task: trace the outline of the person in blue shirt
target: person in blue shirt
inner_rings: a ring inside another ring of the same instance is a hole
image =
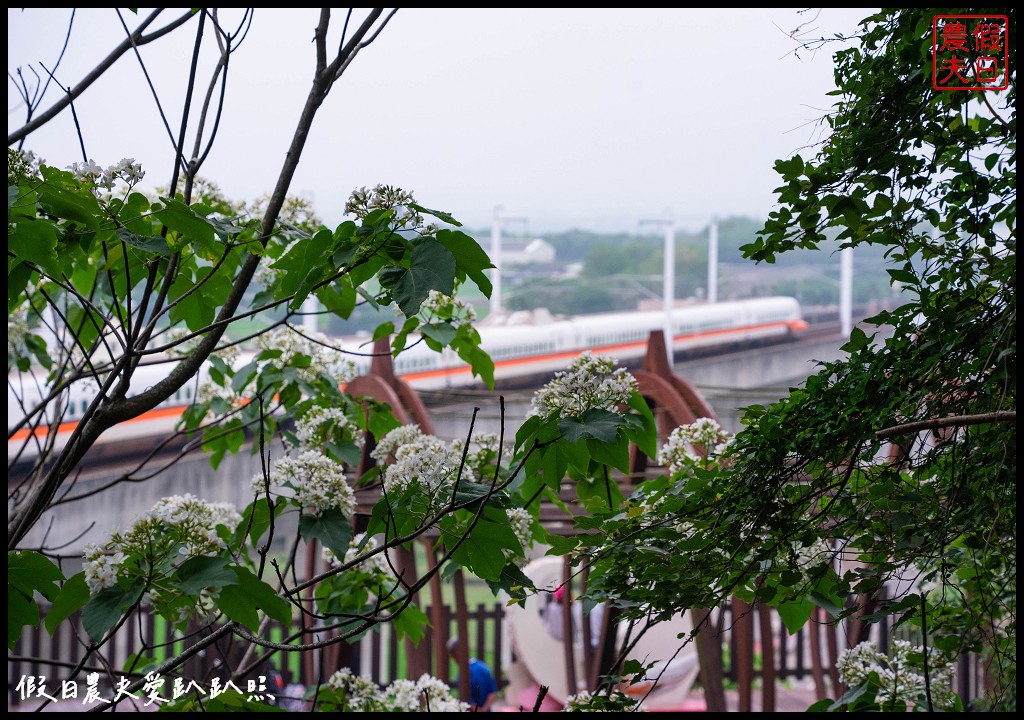
[[[469,657],[470,687],[470,703],[474,711],[481,712],[491,712],[498,693],[498,687],[492,672],[486,663],[474,657]],[[459,644],[459,637],[452,637],[447,644],[448,653],[452,659],[458,662],[457,651]],[[458,685],[457,677],[453,684]]]

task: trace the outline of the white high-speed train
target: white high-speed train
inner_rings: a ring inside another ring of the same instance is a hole
[[[613,357],[625,365],[635,365],[644,357],[650,332],[667,328],[666,312],[660,310],[590,314],[561,319],[533,317],[531,322],[477,326],[482,348],[494,360],[496,385],[507,387],[526,377],[533,381],[565,368],[585,350]],[[753,343],[794,339],[807,329],[798,301],[790,297],[768,297],[747,300],[683,306],[673,310],[671,324],[673,353],[722,350]],[[483,386],[463,361],[449,348],[438,354],[410,337],[410,346],[393,361],[396,374],[416,389],[429,390]],[[196,383],[190,382],[158,407],[109,431],[103,440],[166,435],[174,426],[185,407],[192,403]],[[8,381],[9,462],[17,456],[27,460],[35,455],[35,441],[26,428],[11,432],[22,419],[33,395],[38,398],[39,389],[30,373],[10,373]],[[69,390],[68,407],[57,430],[58,444],[68,436],[90,405],[94,385],[82,380]],[[139,366],[133,379],[133,386],[145,390],[166,375],[168,365]],[[342,338],[341,347],[354,351],[365,339]],[[371,359],[364,355],[355,357],[360,373],[367,372]],[[50,428],[40,427],[34,435],[45,437]]]
[[[495,362],[495,384],[507,385],[519,378],[537,378],[565,368],[584,350],[617,358],[624,365],[634,364],[645,356],[650,332],[667,328],[666,312],[659,310],[589,314],[545,321],[476,326],[481,338],[481,346]],[[764,341],[794,339],[807,329],[798,301],[790,297],[766,297],[754,299],[676,307],[672,313],[671,326],[673,353],[733,347]],[[417,389],[438,389],[471,386],[480,382],[452,350],[447,349],[438,355],[421,343],[401,354],[394,360],[395,372]]]

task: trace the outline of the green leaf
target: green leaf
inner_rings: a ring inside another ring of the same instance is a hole
[[[11,312],[22,303],[22,296],[34,272],[25,264],[9,258],[8,287],[8,295],[9,313]]]
[[[348,319],[356,306],[358,294],[355,288],[343,277],[332,284],[323,286],[316,290],[315,295],[327,310],[344,319]]]
[[[867,346],[870,342],[870,338],[858,327],[854,326],[851,331],[850,340],[840,348],[846,352],[853,353],[858,351]]]
[[[217,607],[233,620],[245,626],[254,632],[258,630],[259,618],[257,610],[262,610],[270,617],[286,625],[291,622],[291,608],[287,601],[276,593],[273,588],[244,567],[231,566],[238,583],[223,588],[216,601]]]
[[[414,203],[410,203],[409,207],[423,214],[430,215],[439,219],[446,223],[453,225],[457,227],[461,227],[461,223],[459,222],[447,212],[437,210],[433,210]]]
[[[244,521],[240,525],[242,530],[252,513],[252,519],[249,529],[248,537],[251,544],[255,547],[258,540],[269,528],[271,523],[270,510],[265,497],[260,497],[248,506],[243,514]],[[274,511],[275,518],[285,509],[287,502],[284,498],[278,497],[275,502]]]
[[[303,514],[299,521],[299,532],[305,541],[318,540],[335,554],[336,558],[343,558],[348,550],[349,544],[353,533],[351,522],[338,508],[331,508],[322,511],[320,515]]]
[[[583,479],[576,482],[576,490],[578,498],[583,501],[588,510],[592,512],[620,507],[625,499],[619,487],[618,483],[602,475]]]
[[[381,338],[387,337],[395,333],[394,322],[388,321],[377,326],[372,335],[372,340],[375,341]]]
[[[8,589],[8,642],[9,650],[13,650],[20,637],[22,629],[26,624],[38,628],[39,618],[38,608],[33,598],[29,597],[13,586],[9,584]]]
[[[464,274],[474,281],[485,297],[490,298],[492,291],[492,283],[484,271],[495,267],[486,253],[474,238],[460,231],[440,230],[436,235],[436,239],[450,251],[456,260],[457,272]]]
[[[620,427],[624,425],[622,417],[613,412],[599,409],[589,409],[579,419],[571,418],[562,418],[558,424],[559,430],[566,439],[575,444],[582,438],[593,438],[602,442],[615,443]]]
[[[95,230],[99,225],[99,218],[103,215],[98,203],[90,192],[73,192],[57,187],[49,182],[40,187],[38,194],[38,201],[43,210],[48,214],[63,219],[75,221],[89,230]]]
[[[191,595],[197,595],[205,588],[229,586],[236,583],[236,578],[226,560],[220,557],[198,556],[189,559],[180,566],[175,574],[175,585],[184,592]]]
[[[628,404],[637,414],[641,421],[640,426],[635,428],[626,427],[626,436],[637,446],[640,451],[650,458],[656,458],[658,437],[657,426],[652,412],[647,402],[639,392],[634,392],[630,397]]]
[[[473,375],[480,378],[490,389],[494,389],[494,362],[488,354],[477,346],[467,342],[459,341],[455,346],[459,356],[470,365]]]
[[[222,589],[215,602],[218,608],[230,619],[241,624],[254,632],[258,630],[259,622],[259,616],[256,603],[238,586],[229,586]]]
[[[501,548],[515,550],[520,546],[509,525],[480,520],[473,528],[466,542],[462,543],[453,555],[453,559],[466,567],[477,576],[486,580],[498,580],[507,562]]]
[[[134,585],[127,589],[117,586],[105,588],[92,598],[85,606],[82,612],[82,619],[83,627],[92,640],[99,642],[114,625],[119,621],[126,611],[138,602],[142,594],[142,587]]]
[[[195,239],[207,242],[213,242],[216,236],[215,229],[208,220],[197,214],[188,206],[179,200],[160,197],[165,207],[154,211],[154,215],[165,225],[188,239]]]
[[[418,645],[426,633],[426,629],[431,626],[429,620],[425,613],[414,605],[408,605],[398,615],[393,617],[391,624],[395,631],[398,639],[407,638],[411,640],[414,645]]]
[[[565,475],[571,459],[564,443],[559,442],[548,446],[542,453],[542,463],[544,483],[556,490],[560,487],[561,482]]]
[[[90,595],[83,570],[67,580],[54,600],[53,604],[45,618],[45,626],[51,637],[59,624],[81,608],[88,602]]]
[[[448,323],[430,323],[432,324],[421,325],[420,330],[421,334],[438,342],[443,346],[447,346],[456,336],[458,330]]]
[[[160,236],[139,236],[123,228],[118,228],[116,232],[118,237],[127,244],[146,253],[154,253],[166,256],[171,254],[166,239]]]
[[[624,437],[617,442],[606,442],[588,438],[586,445],[592,460],[598,463],[615,468],[624,473],[629,473],[629,441]]]
[[[13,648],[20,636],[22,626],[27,625],[38,628],[39,620],[39,611],[35,598],[36,591],[51,601],[59,592],[59,587],[55,584],[65,577],[49,559],[34,551],[13,551],[8,553],[8,597],[9,609],[8,642],[9,648]]]
[[[41,220],[23,220],[9,226],[8,241],[8,249],[18,260],[32,263],[51,272],[55,272],[57,260],[56,248],[60,234],[58,227],[49,221]]]
[[[512,563],[507,563],[503,569],[501,576],[497,582],[487,582],[495,596],[502,590],[514,600],[525,600],[527,590],[535,590],[534,583],[519,567]]]
[[[451,251],[439,243],[431,240],[422,240],[414,246],[411,255],[409,268],[399,267],[384,268],[379,274],[379,279],[382,286],[390,290],[394,299],[403,313],[407,316],[415,315],[431,290],[437,290],[447,295],[452,295],[454,288],[456,261]]]
[[[809,619],[814,609],[814,604],[807,600],[802,600],[797,602],[789,602],[776,606],[776,608],[783,623],[791,634],[795,634],[798,630],[804,626]]]
[[[887,272],[893,280],[898,281],[905,284],[912,285],[916,284],[918,281],[917,276],[911,271],[904,269],[889,269]]]
[[[51,561],[37,552],[31,551],[14,551],[8,553],[8,583],[30,598],[37,591],[49,600],[53,599],[58,593],[60,589],[56,584],[65,578],[57,566]]]

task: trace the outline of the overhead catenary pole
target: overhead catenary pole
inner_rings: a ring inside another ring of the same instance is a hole
[[[712,303],[717,302],[718,270],[718,222],[717,218],[713,217],[710,224],[709,229],[708,266],[707,297],[707,302]]]
[[[495,266],[492,273],[492,292],[490,300],[490,313],[495,317],[502,311],[501,290],[501,216],[502,206],[498,205],[494,209],[491,233],[491,259]]]
[[[841,329],[842,337],[849,337],[852,331],[852,287],[853,265],[853,247],[845,247],[840,252],[840,299],[839,306]]]
[[[674,335],[672,317],[675,304],[675,223],[671,210],[666,211],[667,218],[659,219],[640,220],[638,225],[652,224],[661,226],[664,230],[663,275],[663,329],[667,358],[671,367],[674,363],[673,340]]]
[[[319,303],[316,297],[311,293],[304,301],[302,307],[302,327],[304,334],[309,335],[318,332]]]
[[[491,259],[495,267],[491,272],[492,290],[490,302],[490,312],[493,317],[503,312],[502,281],[502,268],[503,264],[502,249],[502,230],[505,223],[520,222],[523,226],[523,236],[528,236],[528,221],[526,217],[518,217],[506,216],[502,214],[503,209],[502,205],[495,205],[491,234]]]
[[[675,226],[674,219],[670,216],[664,223],[665,230],[664,245],[664,257],[663,300],[665,317],[664,322],[664,336],[670,368],[674,362],[674,335],[672,318],[675,302]]]

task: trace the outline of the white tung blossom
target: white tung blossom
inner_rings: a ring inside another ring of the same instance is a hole
[[[344,467],[330,458],[313,449],[302,453],[297,458],[285,457],[279,460],[270,476],[271,487],[279,487],[287,484],[294,489],[294,496],[299,505],[311,514],[319,515],[325,509],[337,508],[346,516],[351,516],[355,508],[355,497],[354,492],[348,482]],[[255,475],[252,481],[253,492],[261,495],[265,493],[264,478],[260,475]]]
[[[469,704],[460,701],[452,696],[450,687],[441,681],[425,673],[416,681],[401,679],[393,681],[384,692],[385,702],[390,710],[410,712],[467,712],[470,708]]]
[[[417,229],[422,234],[428,234],[437,231],[435,224],[424,224],[424,220],[420,212],[414,208],[415,201],[411,193],[397,187],[380,184],[369,190],[365,187],[354,189],[345,205],[345,214],[362,219],[374,210],[395,210],[395,221],[400,227]]]
[[[101,187],[109,191],[113,190],[118,179],[122,180],[129,188],[133,187],[141,181],[145,175],[140,163],[135,162],[134,158],[124,158],[116,164],[103,169],[92,159],[82,163],[73,163],[67,167],[80,181],[92,183],[96,186],[94,193]]]
[[[424,492],[437,500],[443,500],[457,479],[461,462],[461,454],[443,441],[433,436],[423,436],[419,441],[401,446],[396,452],[396,461],[385,469],[383,482],[385,490],[389,492],[401,492],[412,486],[417,486]],[[475,478],[470,468],[464,466],[461,479],[472,482]]]
[[[9,355],[19,358],[28,356],[27,336],[29,332],[28,313],[27,306],[20,306],[8,314],[8,347]]]
[[[553,379],[539,390],[534,396],[530,414],[544,417],[553,416],[580,418],[589,409],[601,409],[615,411],[618,405],[626,403],[638,387],[636,379],[624,368],[616,368],[616,359],[601,355],[594,355],[589,351],[585,351],[573,361],[568,370],[556,373]]]
[[[561,712],[618,712],[633,711],[637,710],[637,702],[621,693],[615,693],[613,697],[618,701],[618,704],[626,706],[621,708],[605,710],[592,704],[594,699],[594,694],[588,691],[581,691],[581,692],[569,695],[566,700]]]
[[[296,420],[296,435],[302,447],[309,448],[317,448],[322,446],[328,439],[332,432],[336,434],[343,433],[350,424],[350,420],[342,409],[333,407],[314,406],[301,417]],[[356,433],[353,438],[354,442],[361,447],[363,440],[361,433]]]
[[[243,519],[231,503],[211,503],[188,494],[162,498],[153,508],[136,519],[126,531],[113,533],[104,546],[90,545],[85,549],[84,568],[86,581],[92,594],[116,582],[128,554],[149,556],[163,548],[170,550],[177,546],[177,555],[184,559],[201,556],[215,555],[227,546],[216,531],[220,524],[232,533]]]
[[[366,536],[366,533],[358,533],[350,540],[348,549],[341,563],[331,550],[325,546],[322,550],[322,556],[327,563],[332,566],[346,565],[362,558],[361,562],[354,566],[356,570],[376,575],[384,574],[392,577],[393,573],[383,552],[372,554],[380,548],[379,542],[375,537],[371,537],[366,541],[366,545],[360,550],[360,546]]]
[[[382,472],[384,490],[390,493],[406,491],[409,487],[417,487],[432,499],[435,504],[445,501],[459,475],[459,470],[462,463],[462,443],[458,441],[450,444],[434,436],[425,434],[414,423],[393,429],[383,436],[370,456],[379,463],[393,461]],[[476,481],[476,476],[468,463],[462,469],[461,477],[465,481]]]
[[[684,468],[700,461],[702,457],[709,460],[718,458],[727,452],[731,436],[723,430],[718,422],[712,418],[702,417],[692,423],[675,428],[670,434],[658,455],[658,463],[667,467],[670,474],[675,474]]]
[[[407,424],[394,429],[384,434],[370,454],[371,458],[380,463],[387,462],[396,452],[399,447],[419,441],[424,435],[417,424]]]
[[[355,676],[349,668],[342,668],[331,675],[327,682],[328,687],[336,691],[344,692],[344,710],[352,712],[374,712],[382,709],[383,696],[377,684],[369,676]]]
[[[256,343],[260,350],[279,351],[279,356],[264,361],[269,365],[282,369],[292,364],[296,356],[302,355],[310,358],[309,367],[299,367],[297,374],[300,380],[311,382],[322,376],[330,377],[339,384],[347,382],[354,378],[357,373],[355,363],[348,359],[343,352],[332,346],[332,342],[324,333],[314,332],[304,334],[287,328],[277,328],[258,337]]]
[[[922,661],[924,654],[924,649],[902,640],[893,640],[892,656],[883,655],[871,641],[865,641],[841,653],[836,664],[842,682],[852,688],[867,681],[872,671],[878,675],[880,687],[875,699],[881,704],[902,702],[908,705],[925,705],[927,701],[926,687]],[[956,661],[938,658],[928,649],[929,689],[933,706],[937,709],[951,709],[955,707],[956,695],[952,689]]]
[[[421,305],[419,313],[426,323],[439,322],[449,322],[455,328],[470,324],[476,320],[477,316],[472,304],[457,298],[444,294],[437,290],[431,290]]]
[[[119,551],[107,556],[105,548],[94,545],[90,545],[85,548],[84,576],[91,595],[95,595],[99,591],[116,583],[121,565],[125,562],[125,555]]]
[[[506,510],[506,514],[510,525],[517,539],[524,550],[532,546],[532,534],[531,529],[532,517],[528,511],[522,508],[511,508]],[[523,566],[526,562],[526,557],[519,557],[515,551],[506,548],[503,552],[507,560],[515,557],[517,564]]]
[[[327,686],[342,696],[340,711],[357,712],[469,712],[470,704],[457,700],[449,686],[442,681],[428,674],[422,675],[418,680],[398,679],[382,690],[369,676],[356,677],[347,667],[335,672],[327,681]]]
[[[182,340],[191,333],[185,326],[177,326],[167,330],[162,339],[162,344],[168,344],[175,343],[174,347],[168,348],[167,353],[176,357],[187,357],[193,354],[196,348],[204,336],[196,335],[186,340]],[[231,365],[238,359],[240,352],[237,345],[222,346],[231,342],[227,335],[223,335],[220,341],[221,347],[210,354],[223,360],[227,365]]]

